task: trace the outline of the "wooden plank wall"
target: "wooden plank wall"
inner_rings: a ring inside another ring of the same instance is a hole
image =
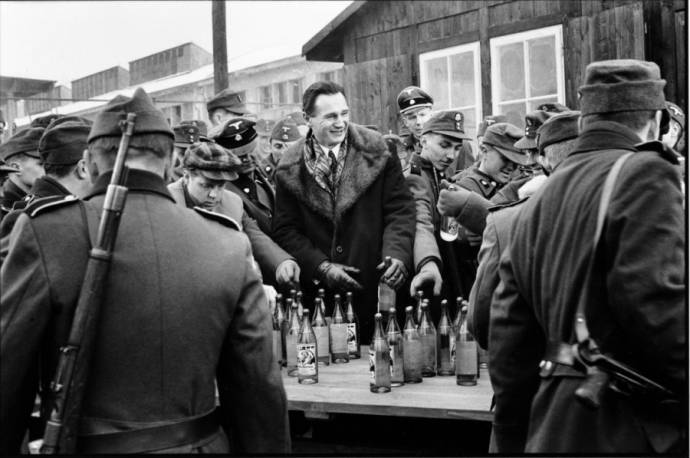
[[[401,89],[411,84],[419,84],[419,53],[480,41],[483,113],[491,114],[491,76],[490,38],[558,24],[563,24],[564,63],[567,106],[577,109],[577,89],[582,83],[585,67],[593,60],[623,58],[654,59],[662,68],[662,74],[669,81],[668,98],[686,102],[687,52],[678,28],[684,20],[685,5],[678,0],[463,0],[459,1],[402,1],[372,2],[353,16],[344,31],[343,44],[346,88],[353,111],[353,119],[364,124],[377,124],[382,130],[397,129],[398,122],[395,98]],[[645,35],[645,21],[649,28]]]

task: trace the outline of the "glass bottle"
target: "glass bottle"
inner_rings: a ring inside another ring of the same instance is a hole
[[[297,345],[301,328],[301,325],[297,310],[297,305],[293,302],[291,306],[291,310],[289,328],[286,337],[286,348],[287,370],[288,376],[297,376]]]
[[[347,325],[342,311],[340,294],[336,294],[334,297],[334,310],[330,326],[329,324],[330,338],[331,362],[336,364],[349,362],[347,338]]]
[[[286,308],[285,306],[286,319],[288,323],[288,329],[291,322],[292,316],[292,306],[294,303],[293,299],[288,297],[286,300]]]
[[[419,326],[419,333],[422,346],[422,377],[432,377],[436,375],[436,365],[437,361],[436,352],[436,331],[434,325],[429,316],[428,306],[424,303],[422,305],[422,314]]]
[[[478,363],[477,344],[472,335],[468,332],[467,325],[467,306],[462,306],[461,313],[460,323],[456,339],[456,384],[464,386],[472,386],[477,384]]]
[[[391,391],[390,353],[387,339],[383,332],[382,321],[382,315],[379,313],[375,313],[375,331],[369,349],[370,375],[370,391],[374,393],[383,393]]]
[[[274,310],[272,316],[273,328],[272,335],[273,343],[272,348],[273,350],[274,360],[281,368],[283,365],[283,361],[284,357],[283,353],[284,345],[284,339],[282,331],[283,325],[284,315],[282,311],[282,303],[277,298]]]
[[[318,364],[330,365],[329,344],[329,328],[323,315],[321,304],[321,299],[317,297],[314,302],[314,312],[312,328],[316,337],[318,358]]]
[[[460,226],[455,217],[451,216],[442,216],[440,227],[440,236],[443,241],[451,242],[457,239]],[[450,191],[456,190],[456,185],[450,184],[447,189]]]
[[[417,327],[414,320],[414,313],[412,305],[405,308],[406,315],[403,333],[403,339],[402,343],[403,353],[403,365],[404,379],[405,383],[418,383],[422,382],[422,345]]]
[[[421,321],[422,308],[421,307],[423,303],[424,300],[423,293],[420,289],[416,293],[416,305],[414,318],[415,320],[415,324],[418,326]]]
[[[353,303],[353,296],[352,292],[346,292],[346,312],[345,314],[348,327],[348,353],[350,359],[358,359],[361,357],[360,346],[360,327],[358,318],[354,310]]]
[[[461,311],[463,299],[461,295],[456,298],[456,310],[452,324],[452,330],[450,338],[450,344],[451,360],[453,368],[455,368],[456,348],[456,339],[457,333],[459,329],[460,323]],[[449,314],[450,317],[450,311]]]
[[[300,320],[303,318],[304,310],[304,309],[302,301],[303,295],[301,291],[297,291],[299,292],[296,292],[296,298],[295,300],[297,304],[297,309]]]
[[[302,384],[311,384],[318,383],[318,351],[316,337],[311,324],[308,309],[303,309],[304,313],[302,320],[302,324],[297,346],[297,369],[298,382]]]
[[[396,302],[396,293],[394,289],[381,279],[380,278],[378,285],[378,312],[388,311],[390,307],[394,307]],[[386,256],[384,260],[384,272],[390,266],[392,261],[390,256]]]
[[[319,288],[317,294],[320,299],[321,299],[321,303],[322,313],[325,318],[327,325],[330,325],[331,319],[331,317],[327,315],[326,306],[326,300],[325,291],[323,288]]]
[[[391,386],[396,387],[404,385],[404,362],[402,340],[402,334],[397,321],[396,312],[396,308],[389,308],[388,321],[386,331],[386,336],[388,341],[390,356]]]
[[[441,317],[440,317],[437,329],[437,371],[438,375],[446,376],[447,375],[454,375],[455,371],[454,361],[452,356],[451,341],[451,337],[454,333],[453,328],[448,313],[447,299],[443,299],[441,302]]]

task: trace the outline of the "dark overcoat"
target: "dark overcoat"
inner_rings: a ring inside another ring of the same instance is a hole
[[[636,151],[639,137],[627,127],[614,122],[599,122],[587,126],[575,143],[574,149],[542,187],[523,206],[512,227],[510,248],[503,255],[498,273],[501,279],[491,310],[489,338],[490,374],[496,398],[494,424],[497,452],[586,453],[648,453],[670,451],[679,443],[681,425],[687,421],[687,401],[677,409],[654,402],[646,403],[640,397],[627,398],[607,389],[600,409],[589,409],[578,402],[573,393],[584,379],[563,373],[540,379],[538,364],[545,356],[546,342],[574,343],[573,320],[580,296],[590,298],[585,312],[590,333],[603,352],[683,394],[687,393],[686,290],[684,246],[686,233],[680,179],[673,155],[648,150]],[[622,167],[611,197],[597,257],[592,269],[588,269],[603,182],[616,159],[629,150],[635,152]]]
[[[328,192],[319,186],[307,169],[304,161],[305,139],[301,139],[289,148],[281,160],[276,171],[276,207],[273,222],[273,238],[285,249],[296,258],[301,267],[301,286],[306,295],[312,296],[315,288],[314,280],[318,265],[327,260],[359,268],[362,272],[354,277],[364,286],[363,292],[355,295],[355,303],[362,327],[362,340],[368,342],[373,332],[373,317],[376,311],[377,287],[381,272],[375,268],[387,255],[405,262],[408,272],[412,272],[412,248],[415,231],[415,206],[403,176],[399,160],[390,153],[382,136],[375,131],[350,123],[348,127],[348,150],[335,198]],[[401,289],[398,294],[407,294]]]
[[[90,435],[160,426],[207,414],[216,408],[215,385],[217,381],[221,407],[221,422],[237,452],[287,453],[290,444],[285,391],[271,351],[271,318],[259,276],[252,264],[248,237],[233,228],[175,204],[160,176],[131,168],[127,184],[129,190],[102,305],[95,348],[82,411],[80,435]],[[2,453],[17,453],[34,401],[40,372],[44,390],[52,377],[59,347],[65,343],[85,269],[90,242],[89,230],[95,231],[110,173],[100,176],[94,187],[94,194],[83,205],[78,202],[46,209],[32,217],[22,213],[10,237],[10,252],[1,270],[0,323],[0,424]],[[228,452],[220,430],[203,443],[181,444],[175,451],[190,451],[217,443],[209,451]],[[147,443],[130,451],[146,451]]]

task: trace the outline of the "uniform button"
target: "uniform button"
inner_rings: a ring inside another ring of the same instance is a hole
[[[245,188],[242,190],[246,193],[249,193],[250,192],[249,188]]]
[[[336,247],[336,251],[338,254],[342,254],[343,252],[343,247],[339,245],[337,246]]]

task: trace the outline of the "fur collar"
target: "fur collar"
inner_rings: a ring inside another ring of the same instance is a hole
[[[341,220],[346,211],[350,209],[383,171],[390,156],[391,155],[381,134],[350,122],[348,129],[348,140],[349,148],[334,203],[329,193],[320,187],[306,169],[304,162],[304,152],[306,145],[306,139],[302,138],[287,151],[281,159],[276,172],[276,179],[301,202],[309,208],[328,219],[337,222]]]

